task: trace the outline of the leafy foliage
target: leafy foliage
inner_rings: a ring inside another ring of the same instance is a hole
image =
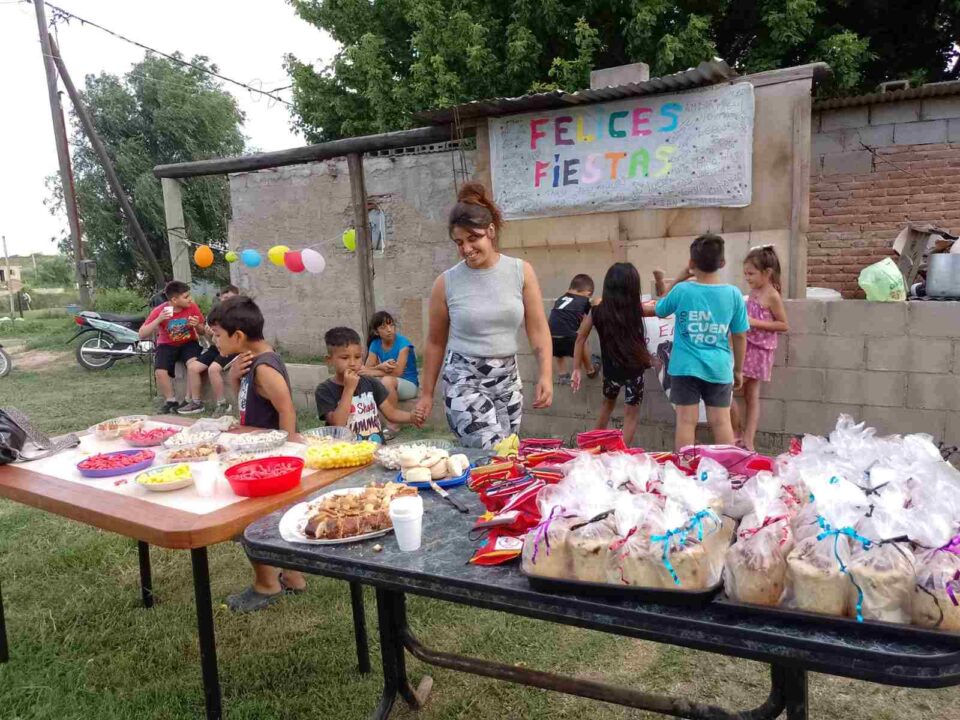
[[[25,264],[21,271],[23,282],[33,287],[56,288],[71,287],[75,282],[74,268],[68,257],[60,255],[58,256],[38,256],[36,260],[37,266],[35,271],[32,264]]]
[[[83,96],[98,131],[111,156],[121,182],[136,211],[137,217],[162,267],[168,274],[171,266],[167,244],[161,185],[151,172],[156,164],[181,162],[238,154],[244,149],[244,138],[239,129],[244,117],[234,98],[206,73],[149,54],[121,78],[108,74],[86,76]],[[78,203],[89,257],[97,259],[97,286],[135,288],[145,292],[152,289],[152,283],[97,158],[75,116],[73,120],[73,157]],[[230,196],[225,177],[191,179],[183,185],[183,207],[188,238],[198,242],[225,242]],[[216,263],[208,270],[193,269],[198,276],[219,283],[228,279],[224,263]],[[63,199],[58,176],[49,181],[52,211],[61,210]],[[192,63],[215,70],[205,57],[194,57]],[[61,251],[72,255],[69,238],[61,239]]]
[[[679,71],[717,55],[744,73],[824,60],[835,70],[832,78],[821,90],[824,94],[868,89],[885,80],[901,78],[944,80],[960,76],[954,41],[960,33],[960,2],[956,0],[695,0],[309,0],[288,0],[303,19],[330,33],[343,47],[330,66],[319,70],[291,55],[286,62],[294,86],[295,124],[313,142],[398,129],[416,124],[414,112],[485,98],[517,95],[554,88],[573,90],[589,86],[589,70],[642,61],[649,63],[654,76]]]

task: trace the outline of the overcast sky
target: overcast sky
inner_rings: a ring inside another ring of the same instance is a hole
[[[257,87],[270,89],[290,84],[283,67],[283,55],[291,51],[301,59],[325,66],[336,51],[336,43],[325,33],[299,19],[284,0],[55,0],[54,4],[168,54],[178,50],[188,57],[198,54],[209,56],[223,75]],[[57,252],[51,237],[59,236],[67,221],[50,215],[43,202],[46,196],[45,178],[58,169],[52,124],[33,5],[0,0],[0,64],[4,95],[0,105],[0,236],[5,234],[10,254],[49,253]],[[86,74],[105,72],[121,75],[144,56],[144,51],[93,28],[74,22],[58,25],[60,49],[71,75],[78,87]],[[232,85],[224,87],[236,97],[247,118],[243,130],[250,145],[266,151],[303,145],[304,140],[291,130],[288,108]],[[63,93],[64,108],[69,113],[69,98]],[[289,100],[290,90],[277,93]]]

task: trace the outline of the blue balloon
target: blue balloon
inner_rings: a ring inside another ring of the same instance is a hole
[[[241,259],[244,265],[251,268],[259,266],[262,261],[261,255],[255,249],[244,249],[241,254]]]

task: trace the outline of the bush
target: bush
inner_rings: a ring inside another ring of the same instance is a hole
[[[94,309],[99,312],[138,315],[146,314],[149,310],[147,300],[134,291],[127,289],[97,289],[94,301]]]

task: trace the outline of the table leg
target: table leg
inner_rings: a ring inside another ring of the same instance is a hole
[[[0,663],[6,663],[9,659],[9,654],[4,615],[2,596],[2,592],[0,592]]]
[[[808,720],[809,705],[808,700],[808,679],[806,671],[801,669],[781,667],[776,669],[783,679],[782,689],[784,693],[786,720]]]
[[[398,690],[411,709],[418,710],[424,706],[432,688],[433,680],[431,676],[425,675],[415,690],[410,684],[405,665],[405,658],[404,633],[408,630],[405,598],[405,594],[401,592],[391,592],[391,599],[393,608],[392,613],[397,641],[396,647]]]
[[[152,574],[150,556],[150,547],[148,543],[141,541],[137,541],[140,574],[140,578],[142,601],[145,608],[152,608],[154,603],[154,598],[152,588]]]
[[[198,635],[207,720],[220,720],[222,716],[221,703],[221,693],[219,684],[218,671],[207,553],[206,547],[191,549],[191,553],[198,627]]]
[[[368,674],[371,670],[368,645],[368,641],[363,600],[363,586],[357,582],[349,582],[355,635],[355,639],[359,670],[360,674]]]
[[[376,594],[378,621],[383,671],[383,689],[380,702],[377,708],[371,716],[373,720],[386,720],[389,716],[397,696],[398,690],[398,679],[396,663],[396,647],[400,645],[400,640],[397,636],[392,610],[391,595],[388,591],[377,588]]]

